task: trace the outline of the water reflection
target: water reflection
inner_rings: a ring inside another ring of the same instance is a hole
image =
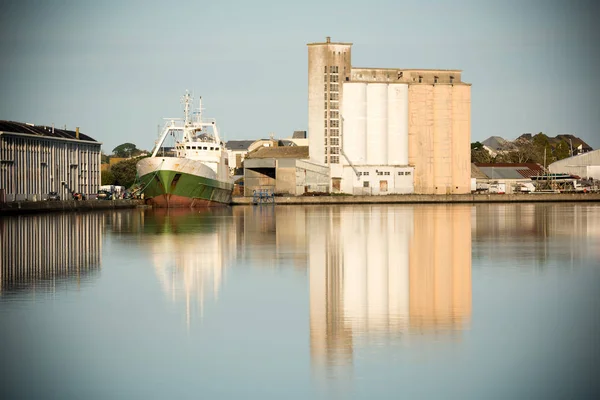
[[[473,258],[497,262],[505,261],[512,264],[516,260],[518,265],[535,266],[544,266],[550,263],[572,261],[588,255],[600,259],[600,205],[593,203],[531,203],[527,204],[479,204],[474,207],[472,233],[474,242],[473,251]]]
[[[217,301],[223,281],[226,267],[236,254],[236,229],[230,208],[216,208],[197,211],[170,209],[147,210],[143,215],[142,222],[144,235],[153,235],[151,242],[152,259],[156,274],[163,290],[171,301],[177,303],[185,301],[186,321],[189,327],[194,312],[202,317],[206,300]]]
[[[312,360],[317,365],[336,365],[352,363],[354,349],[357,341],[371,338],[380,343],[388,339],[401,338],[405,333],[461,330],[468,323],[471,313],[471,206],[347,206],[329,208],[307,215],[310,277],[310,339]]]
[[[89,280],[99,270],[101,261],[101,241],[103,222],[102,214],[96,213],[67,213],[63,214],[49,214],[0,217],[0,242],[1,246],[0,261],[0,295],[23,290],[30,292],[43,291],[52,292],[58,288],[73,283],[79,284],[83,280]]]

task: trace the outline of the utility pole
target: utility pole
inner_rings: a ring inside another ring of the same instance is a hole
[[[573,157],[573,152],[572,141],[573,140],[569,139],[570,145],[570,156]]]

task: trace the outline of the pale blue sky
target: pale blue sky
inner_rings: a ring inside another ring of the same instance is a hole
[[[463,80],[472,83],[472,142],[496,135],[512,140],[524,132],[572,133],[586,140],[593,148],[600,148],[599,29],[594,26],[600,13],[599,2],[591,0],[571,1],[548,0],[362,1],[232,1],[1,1],[0,21],[0,119],[76,128],[102,142],[106,154],[121,143],[131,142],[143,149],[151,149],[163,117],[182,116],[179,100],[186,88],[203,97],[207,116],[216,117],[225,140],[267,137],[271,131],[278,137],[289,137],[294,130],[307,130],[307,44],[331,36],[333,41],[354,42],[352,66],[370,67],[463,69]]]

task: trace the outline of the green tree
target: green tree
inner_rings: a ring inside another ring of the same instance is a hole
[[[124,158],[128,158],[140,153],[140,150],[138,150],[135,144],[129,143],[123,143],[113,149],[113,154],[117,157]]]
[[[565,140],[561,140],[556,146],[554,150],[554,154],[553,155],[554,161],[556,161],[567,158],[570,156],[570,145]]]
[[[114,177],[114,185],[123,186],[127,188],[131,187],[135,183],[136,177],[136,165],[139,159],[135,158],[122,161],[115,164],[111,167],[111,171]]]
[[[495,162],[494,157],[492,157],[490,153],[486,150],[482,148],[483,149],[476,149],[471,151],[471,162],[486,163],[491,163]]]
[[[483,144],[478,141],[477,142],[471,143],[471,150],[483,150]]]
[[[115,178],[111,170],[109,169],[107,170],[101,171],[101,185],[114,185],[115,183]]]
[[[110,157],[103,152],[101,154],[101,163],[104,164],[108,164],[110,161]]]

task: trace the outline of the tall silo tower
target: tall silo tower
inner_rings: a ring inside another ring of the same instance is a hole
[[[309,117],[308,132],[310,159],[316,162],[330,165],[332,169],[341,168],[340,151],[340,131],[342,123],[340,116],[340,102],[343,96],[342,83],[350,80],[351,66],[351,43],[332,42],[328,36],[324,43],[308,43],[308,111]]]

